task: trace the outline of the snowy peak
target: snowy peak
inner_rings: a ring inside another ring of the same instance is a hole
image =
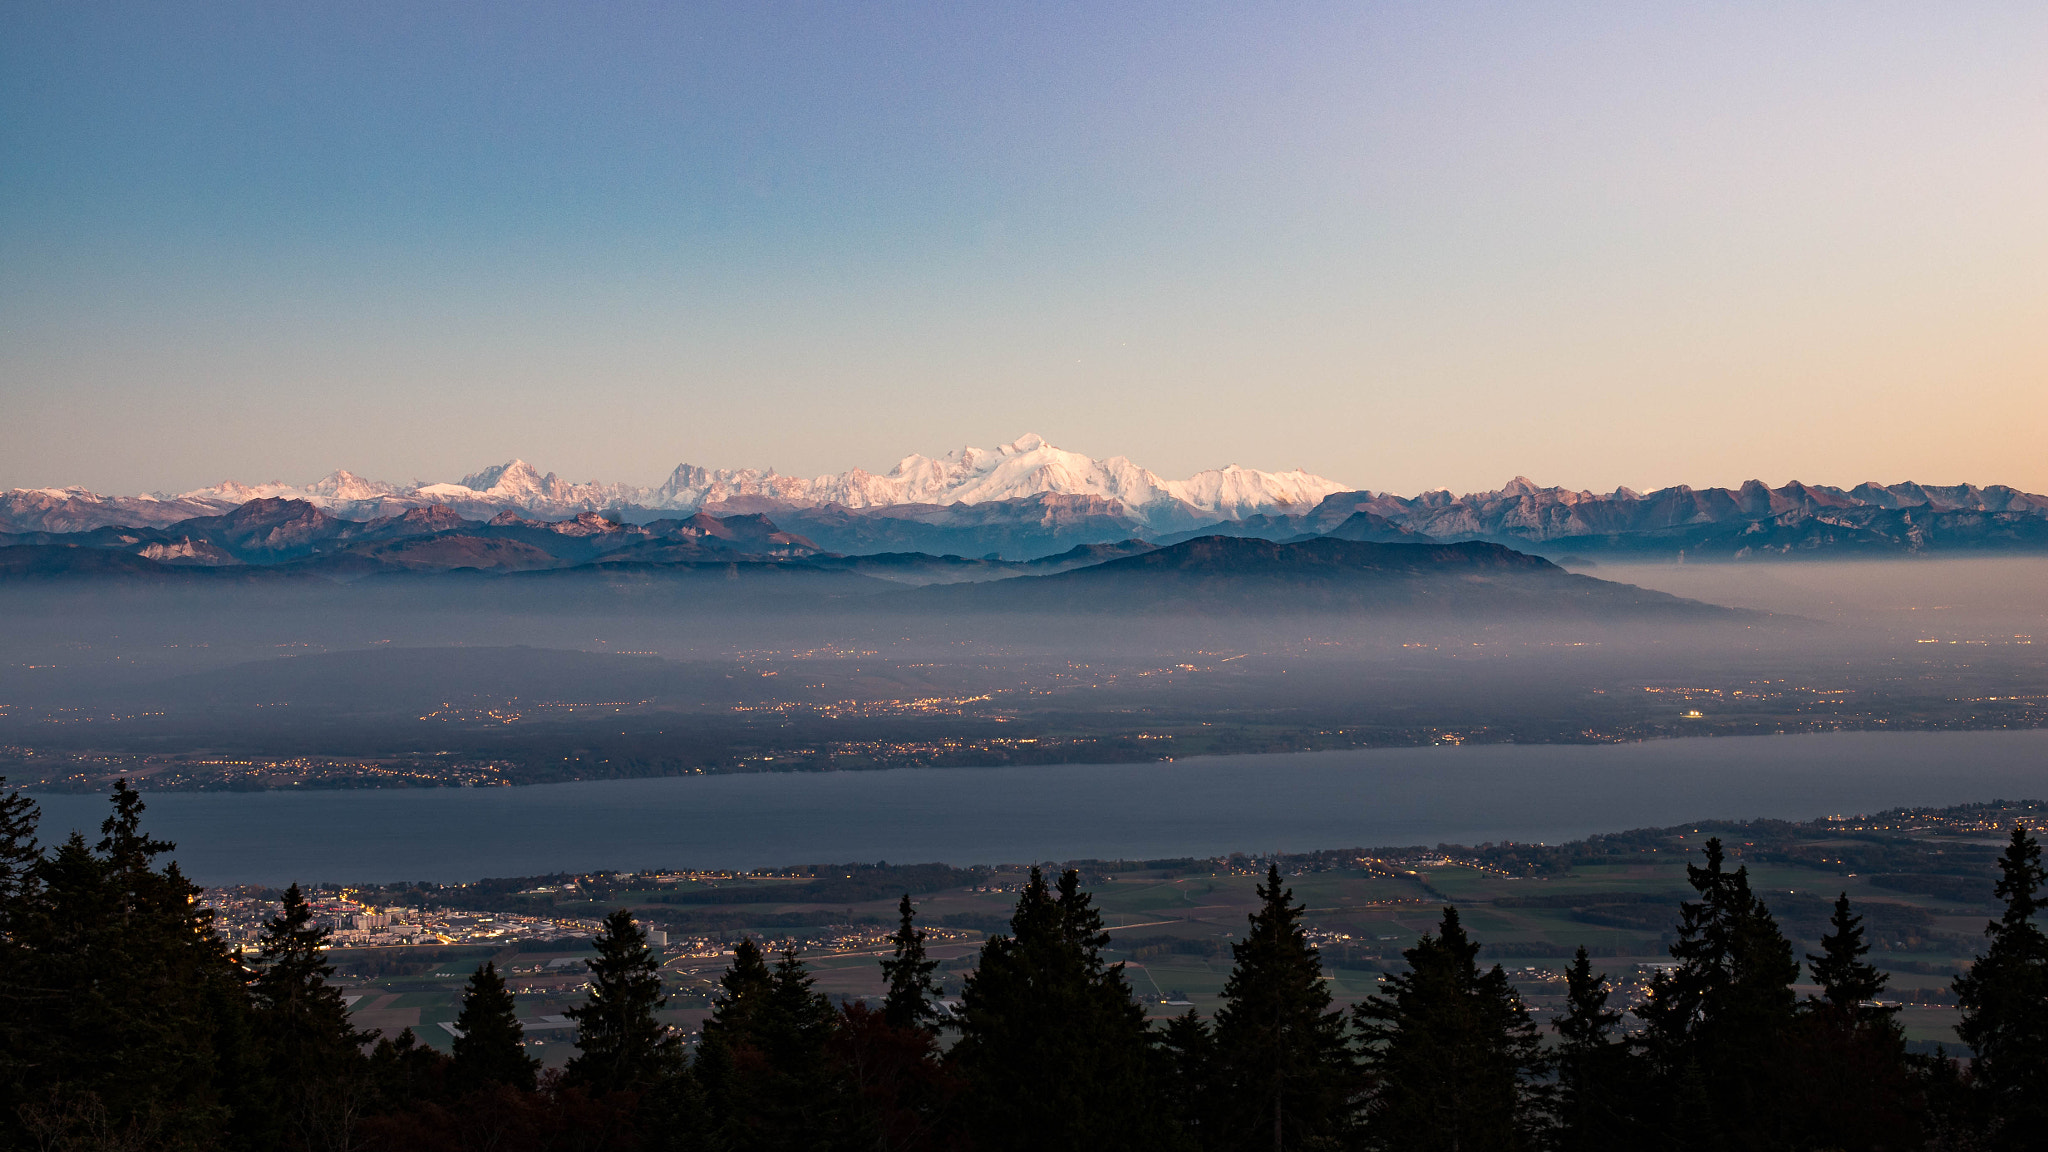
[[[340,469],[309,485],[223,483],[183,494],[111,499],[87,492],[47,489],[31,499],[18,492],[10,500],[50,506],[33,515],[59,522],[160,524],[195,515],[219,514],[252,500],[301,500],[340,518],[366,520],[400,515],[410,508],[438,505],[483,520],[507,511],[550,521],[627,507],[690,512],[709,506],[730,512],[834,505],[855,511],[905,505],[950,506],[1067,497],[1113,502],[1140,521],[1165,529],[1261,513],[1302,512],[1347,486],[1304,472],[1269,473],[1233,465],[1170,481],[1122,456],[1099,459],[1058,448],[1034,432],[993,448],[966,446],[937,457],[915,454],[903,457],[884,475],[860,469],[809,478],[780,475],[771,469],[713,469],[683,463],[657,488],[598,482],[572,483],[518,458],[465,475],[459,481],[402,485],[376,481]]]
[[[811,506],[833,504],[855,509],[904,504],[977,504],[1054,495],[1095,497],[1116,502],[1140,518],[1161,525],[1262,512],[1303,510],[1346,486],[1299,470],[1276,474],[1238,467],[1207,471],[1183,481],[1169,481],[1121,456],[1099,459],[1058,448],[1034,432],[992,449],[967,446],[936,458],[914,453],[903,458],[884,476],[857,470],[805,480],[752,470],[715,471],[684,464],[659,491],[662,499],[677,507],[712,505],[747,499],[767,499]]]

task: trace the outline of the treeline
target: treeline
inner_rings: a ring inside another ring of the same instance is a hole
[[[693,1152],[884,1149],[980,1152],[1083,1149],[1536,1152],[1552,1149],[2019,1149],[2039,1147],[2048,1126],[2048,943],[2038,923],[2045,875],[2038,843],[2016,826],[1998,865],[2000,913],[1975,964],[1953,983],[1968,1059],[1909,1054],[1851,902],[1836,900],[1821,947],[1804,965],[1821,995],[1797,997],[1801,966],[1772,912],[1713,838],[1687,876],[1695,898],[1681,903],[1671,958],[1641,1006],[1626,1014],[1583,949],[1568,972],[1565,1012],[1538,1022],[1450,906],[1365,1002],[1338,1008],[1278,867],[1269,867],[1216,1013],[1149,1024],[1076,871],[1049,878],[1034,868],[1005,931],[987,940],[957,1004],[943,1004],[909,895],[903,896],[881,1003],[837,1006],[817,991],[800,956],[739,944],[695,1051],[657,1016],[667,1002],[655,957],[628,911],[612,912],[594,946],[588,1000],[575,1009],[578,1053],[561,1072],[543,1074],[525,1051],[511,996],[493,964],[478,967],[465,990],[452,1057],[401,1035],[377,1039],[354,1031],[316,927],[296,885],[250,955],[225,949],[193,887],[140,827],[141,801],[123,784],[96,845],[76,834],[48,851],[35,844],[35,808],[17,794],[0,802],[0,1106],[0,1134],[19,1148],[473,1150],[606,1149]]]

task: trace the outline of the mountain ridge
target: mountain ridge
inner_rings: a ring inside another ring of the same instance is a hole
[[[965,447],[935,458],[913,453],[879,476],[861,469],[810,478],[778,475],[773,469],[710,469],[684,462],[662,484],[651,487],[599,482],[573,483],[517,458],[470,474],[455,482],[392,484],[339,470],[302,487],[276,481],[255,485],[231,481],[182,493],[109,496],[81,488],[19,488],[0,494],[0,530],[76,531],[112,525],[157,526],[200,515],[222,514],[252,499],[298,499],[346,519],[374,520],[420,506],[443,505],[465,512],[512,510],[552,517],[616,510],[693,511],[752,503],[756,508],[835,507],[857,511],[919,505],[946,507],[1055,496],[1101,498],[1153,528],[1192,526],[1207,517],[1235,518],[1264,511],[1305,510],[1346,485],[1301,471],[1268,472],[1231,465],[1198,473],[1185,480],[1167,480],[1121,456],[1099,459],[1057,448],[1034,433],[991,449]]]
[[[1555,552],[1720,559],[1838,555],[1875,556],[1954,551],[2048,551],[2048,497],[2001,485],[1866,482],[1847,488],[1791,481],[1774,489],[1755,479],[1729,489],[1678,485],[1642,494],[1625,487],[1606,493],[1542,486],[1521,475],[1492,491],[1459,495],[1440,489],[1409,496],[1344,486],[1302,471],[1274,473],[1229,466],[1170,482],[1120,456],[1100,460],[1057,448],[1029,434],[995,449],[963,448],[940,457],[907,456],[881,476],[858,469],[815,478],[680,465],[660,487],[568,482],[518,459],[467,474],[460,482],[391,484],[339,470],[307,486],[227,483],[176,495],[108,496],[75,487],[0,491],[0,534],[134,533],[235,516],[254,502],[293,501],[336,523],[390,526],[409,516],[450,528],[461,522],[522,523],[550,533],[589,531],[589,523],[672,524],[696,515],[717,523],[755,515],[813,549],[852,555],[904,552],[1029,560],[1082,546],[1138,539],[1165,546],[1209,534],[1283,540],[1325,536],[1383,542],[1485,540]],[[224,563],[249,549],[210,537],[205,541],[158,537],[137,543],[170,563]],[[275,547],[290,551],[293,528],[279,525]],[[337,536],[360,531],[329,526],[314,532]]]

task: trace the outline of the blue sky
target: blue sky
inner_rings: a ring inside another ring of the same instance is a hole
[[[448,479],[515,454],[574,478],[654,482],[678,461],[820,473],[1039,432],[1062,445],[1179,474],[1225,463],[1310,470],[1373,489],[1488,488],[1517,473],[1568,485],[1897,480],[2048,485],[2048,10],[2038,4],[644,5],[16,4],[0,19],[0,484],[175,490],[225,478],[309,480],[338,466],[389,479]]]

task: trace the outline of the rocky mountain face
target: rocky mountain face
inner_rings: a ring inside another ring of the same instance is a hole
[[[0,533],[0,548],[122,552],[170,567],[256,566],[355,578],[380,571],[472,569],[510,571],[573,566],[607,559],[672,563],[747,559],[789,559],[819,554],[817,546],[756,514],[720,518],[701,514],[628,525],[591,512],[560,521],[535,521],[507,511],[486,522],[466,519],[444,505],[417,507],[370,521],[345,520],[304,501],[259,497],[223,515],[188,518],[164,527],[100,528],[78,533]],[[83,557],[77,563],[99,565],[101,561]]]
[[[1277,541],[1325,535],[1364,540],[1488,540],[1560,554],[1571,552],[1730,560],[1811,555],[1899,555],[1935,552],[2048,550],[2048,498],[2004,486],[1860,485],[1852,489],[1792,483],[1773,489],[1753,480],[1736,489],[1677,486],[1643,495],[1624,488],[1607,494],[1538,486],[1520,477],[1500,490],[1459,496],[1441,490],[1411,497],[1365,491],[1332,494],[1307,514],[1247,518],[1190,529],[1160,542],[1209,534],[1257,536]]]

